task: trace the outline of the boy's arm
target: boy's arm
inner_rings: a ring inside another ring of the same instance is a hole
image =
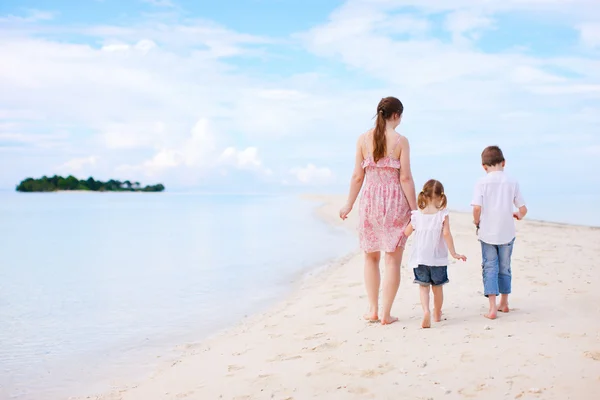
[[[481,206],[473,206],[473,222],[478,228],[480,223],[481,213],[482,209]]]
[[[453,238],[450,229],[449,216],[446,216],[444,220],[443,227],[443,236],[446,243],[449,251],[452,257],[456,259],[460,259],[466,262],[466,256],[462,255],[456,253]]]
[[[479,227],[483,202],[483,192],[480,183],[478,182],[475,187],[473,198],[471,204],[473,207],[473,222],[478,229]]]
[[[517,220],[522,220],[525,216],[527,214],[528,210],[525,204],[525,201],[521,193],[519,184],[517,183],[515,187],[515,195],[513,200],[515,207],[519,208],[518,209],[518,212],[514,212],[513,215]]]
[[[514,218],[518,220],[522,220],[524,218],[528,211],[527,207],[524,205],[520,207],[519,206],[518,212],[514,212],[513,214]]]

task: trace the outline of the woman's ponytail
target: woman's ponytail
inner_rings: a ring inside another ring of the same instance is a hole
[[[373,149],[373,158],[376,164],[380,159],[385,158],[386,150],[386,138],[385,134],[386,122],[384,116],[384,110],[380,107],[378,109],[376,123],[374,131],[373,140],[374,144]]]
[[[388,97],[381,99],[377,107],[377,113],[375,127],[373,135],[373,158],[376,163],[386,156],[386,121],[396,114],[401,116],[403,112],[403,105],[396,97]]]

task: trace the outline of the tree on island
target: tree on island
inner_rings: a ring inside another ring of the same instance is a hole
[[[46,192],[79,190],[84,191],[95,191],[142,192],[163,192],[165,188],[163,184],[148,185],[142,188],[138,181],[132,184],[129,180],[122,182],[112,179],[106,182],[98,181],[91,177],[86,180],[80,180],[71,175],[65,178],[61,176],[55,175],[51,177],[44,176],[38,179],[28,178],[22,181],[15,189],[19,192]]]

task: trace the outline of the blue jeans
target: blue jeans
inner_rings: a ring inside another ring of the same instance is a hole
[[[511,259],[515,238],[507,244],[499,245],[492,245],[481,241],[482,253],[482,273],[484,288],[484,294],[486,297],[490,295],[507,294],[511,294],[511,282],[512,278],[511,271]]]

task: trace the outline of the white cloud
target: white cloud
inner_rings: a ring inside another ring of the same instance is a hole
[[[305,167],[297,167],[290,170],[290,172],[296,179],[299,183],[307,185],[322,185],[330,183],[333,181],[334,175],[332,171],[328,168],[324,167],[318,167],[313,164],[309,164]]]
[[[168,0],[140,0],[144,3],[147,3],[154,6],[159,7],[175,7],[175,5],[172,1]]]
[[[458,11],[450,13],[446,18],[445,27],[453,34],[453,40],[457,43],[464,43],[464,40],[477,39],[477,32],[483,29],[490,29],[493,25],[493,20],[478,13],[470,11]]]
[[[51,20],[55,18],[56,14],[55,12],[38,10],[34,9],[27,10],[27,11],[25,16],[21,16],[9,15],[5,17],[0,17],[0,22],[9,23],[33,23]]]
[[[70,172],[75,173],[81,172],[84,167],[89,166],[95,166],[99,158],[95,156],[90,156],[88,157],[80,158],[76,158],[68,161],[60,166],[59,165],[59,169]]]
[[[580,39],[585,46],[592,48],[600,47],[600,21],[595,23],[584,23],[579,25],[578,27],[580,35]]]
[[[377,100],[386,95],[396,95],[404,102],[406,111],[400,130],[410,138],[415,154],[467,154],[489,140],[499,138],[518,147],[522,136],[531,135],[542,146],[551,132],[563,129],[580,132],[596,132],[598,120],[594,113],[581,111],[599,108],[600,62],[575,44],[571,50],[557,49],[554,55],[538,56],[530,49],[514,47],[500,52],[478,50],[478,35],[502,34],[504,18],[517,13],[564,27],[578,27],[582,40],[591,48],[597,45],[594,28],[600,21],[596,0],[508,0],[504,2],[482,2],[478,0],[350,0],[333,12],[324,23],[305,32],[276,38],[247,34],[204,20],[152,15],[127,25],[53,26],[13,19],[10,24],[0,24],[0,94],[0,117],[13,126],[0,131],[11,146],[3,146],[3,158],[14,143],[38,148],[42,136],[66,135],[47,144],[69,143],[69,148],[52,152],[52,162],[40,157],[17,161],[24,151],[11,153],[15,159],[8,164],[41,169],[50,168],[82,155],[96,154],[109,174],[117,171],[176,179],[188,178],[191,185],[207,175],[267,176],[268,166],[276,171],[274,181],[328,180],[350,166],[355,137],[371,126]],[[54,40],[55,33],[75,34],[84,39],[71,43],[66,39]],[[445,28],[455,35],[453,42],[435,36]],[[594,139],[577,138],[577,145],[593,144]],[[331,169],[307,165],[309,160],[320,166],[324,159]],[[28,18],[42,22],[43,14]],[[313,56],[322,58],[304,63]]]
[[[264,167],[263,163],[258,154],[258,149],[255,147],[249,147],[243,150],[239,150],[233,147],[227,147],[221,154],[219,161],[222,165],[232,166],[239,169],[246,170],[256,171],[268,176],[274,173],[268,168]]]

